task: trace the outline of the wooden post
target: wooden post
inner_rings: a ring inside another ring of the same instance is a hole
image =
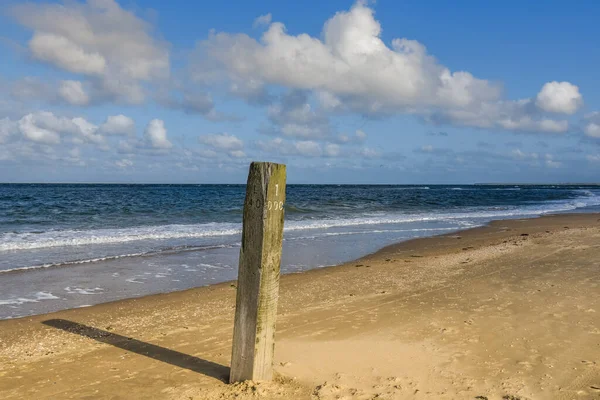
[[[248,380],[272,380],[275,326],[278,300],[281,253],[283,234],[286,179],[286,165],[263,162],[253,162],[250,166],[243,215],[242,243],[240,253],[235,317],[233,337],[230,383]]]

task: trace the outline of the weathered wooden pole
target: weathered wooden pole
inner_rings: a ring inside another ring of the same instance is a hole
[[[230,383],[248,380],[272,380],[273,357],[275,342],[274,338],[278,298],[281,255],[283,233],[286,178],[286,165],[264,162],[253,162],[250,166],[243,215],[242,243],[240,253],[230,379]]]

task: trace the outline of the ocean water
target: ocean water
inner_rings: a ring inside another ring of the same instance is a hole
[[[24,316],[156,293],[173,291],[236,279],[245,185],[82,185],[60,184],[2,184],[0,188],[0,319]],[[470,186],[444,185],[413,186],[399,185],[287,185],[282,273],[291,273],[352,260],[394,242],[482,225],[493,219],[532,217],[546,213],[598,211],[600,205],[600,187],[579,185],[567,186],[492,185]]]

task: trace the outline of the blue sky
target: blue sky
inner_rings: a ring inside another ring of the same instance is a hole
[[[90,0],[86,1],[2,2],[0,18],[0,182],[95,182],[244,183],[250,160],[279,161],[287,164],[289,183],[459,183],[492,182],[597,182],[600,163],[600,82],[597,78],[600,53],[597,49],[599,5],[595,2],[546,2],[542,3],[460,1],[296,2],[269,1],[190,4],[186,2]]]

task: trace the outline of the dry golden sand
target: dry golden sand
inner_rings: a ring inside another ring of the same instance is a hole
[[[391,246],[353,263],[282,277],[276,351],[276,381],[227,385],[235,295],[231,283],[16,320],[0,321],[0,399],[150,399],[404,399],[599,399],[600,391],[600,215],[562,215],[529,220],[497,221],[483,228]]]

